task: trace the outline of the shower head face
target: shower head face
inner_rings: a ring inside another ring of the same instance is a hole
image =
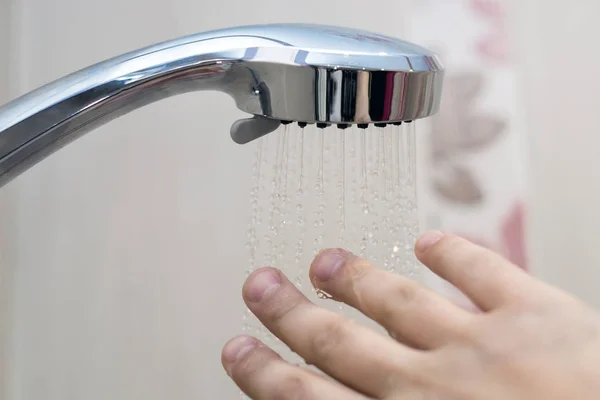
[[[260,45],[247,49],[242,59],[232,65],[228,75],[226,91],[234,98],[239,109],[254,115],[278,121],[293,121],[322,124],[351,124],[390,123],[415,120],[435,114],[439,110],[444,71],[442,64],[434,53],[417,45],[394,38],[354,29],[318,25],[280,24],[242,27],[222,31],[226,36],[253,37],[260,41]],[[268,133],[279,125],[256,117],[236,124],[232,129],[232,136],[236,142],[245,142],[263,132]],[[258,132],[253,135],[254,126]],[[210,35],[218,35],[218,30]],[[238,128],[243,128],[244,134]]]

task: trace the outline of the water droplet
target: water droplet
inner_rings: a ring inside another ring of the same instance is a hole
[[[393,252],[398,252],[399,250],[399,248],[396,244],[393,248]]]
[[[318,298],[323,299],[332,299],[333,297],[331,295],[324,291],[320,289],[316,289],[316,294]]]
[[[369,214],[369,208],[367,207],[363,207],[363,213],[365,214]]]

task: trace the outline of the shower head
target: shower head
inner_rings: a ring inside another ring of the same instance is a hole
[[[437,56],[425,49],[404,41],[368,32],[332,26],[293,24],[274,24],[230,28],[202,33],[158,44],[111,59],[79,71],[32,91],[0,108],[0,187],[52,153],[91,130],[133,110],[162,99],[187,92],[205,90],[217,90],[230,94],[239,109],[253,116],[232,124],[231,135],[236,143],[246,143],[274,130],[282,123],[297,122],[303,125],[315,122],[320,128],[334,123],[344,127],[348,124],[399,123],[429,116],[438,111],[444,70]]]

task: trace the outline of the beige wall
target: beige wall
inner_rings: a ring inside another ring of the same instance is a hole
[[[10,18],[9,9],[10,2],[5,0],[0,3],[0,54],[2,54],[0,65],[0,105],[7,101],[8,95],[8,61],[6,56],[9,52],[8,46],[9,42],[10,26]]]
[[[11,302],[13,285],[12,276],[12,263],[11,242],[10,237],[12,229],[10,218],[10,211],[12,207],[8,204],[10,197],[8,192],[0,193],[0,230],[2,239],[0,241],[0,357],[0,398],[7,398],[10,367],[8,352],[9,344],[9,331],[12,326],[11,321],[11,315],[12,307]],[[0,2],[0,104],[4,104],[10,99],[9,76],[9,65],[11,23],[11,1],[5,0]]]

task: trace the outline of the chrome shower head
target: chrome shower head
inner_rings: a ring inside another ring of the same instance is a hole
[[[175,95],[198,90],[219,90],[232,96],[239,109],[254,116],[232,124],[231,137],[238,143],[246,143],[274,130],[283,122],[315,123],[322,127],[331,124],[382,124],[413,120],[435,114],[439,108],[444,69],[437,57],[426,49],[397,39],[358,30],[330,26],[295,24],[274,24],[231,28],[202,33],[162,43],[114,58],[87,68],[35,90],[0,108],[0,186],[65,145],[93,129],[144,105]]]

